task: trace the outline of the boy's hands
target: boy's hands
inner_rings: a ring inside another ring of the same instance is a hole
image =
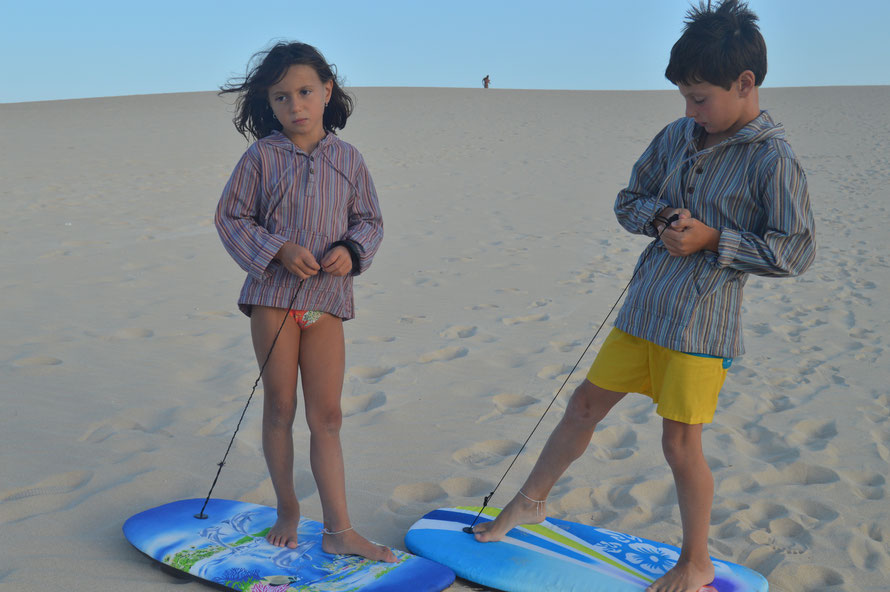
[[[296,275],[302,280],[306,279],[317,274],[321,268],[312,253],[304,247],[291,242],[285,242],[276,254],[275,258],[278,259],[287,270]]]
[[[719,247],[720,232],[696,219],[692,218],[690,210],[681,208],[664,208],[658,215],[668,218],[675,213],[679,215],[679,219],[675,221],[662,232],[660,226],[661,239],[671,256],[686,256],[704,250],[718,251]]]

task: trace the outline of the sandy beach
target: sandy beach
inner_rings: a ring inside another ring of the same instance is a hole
[[[210,92],[9,104],[0,104],[0,204],[0,283],[3,299],[0,357],[0,592],[124,590],[135,592],[210,589],[174,579],[126,543],[120,528],[129,515],[170,501],[206,495],[257,374],[246,318],[235,308],[243,274],[222,248],[211,218],[222,188],[247,142],[233,130],[229,100]],[[616,223],[611,206],[641,151],[665,124],[682,115],[682,99],[675,91],[544,91],[414,88],[356,88],[356,111],[340,135],[361,150],[374,177],[385,222],[385,239],[370,271],[356,279],[356,319],[345,324],[347,344],[343,439],[351,516],[357,529],[378,542],[404,549],[403,535],[413,522],[437,506],[478,505],[501,476],[623,288],[647,239],[628,234]],[[760,103],[784,126],[807,172],[818,237],[817,259],[806,275],[791,279],[750,278],[744,308],[746,355],[733,362],[714,421],[703,434],[716,485],[710,538],[712,555],[759,570],[776,592],[884,592],[890,579],[890,305],[886,296],[890,283],[890,87],[763,88]],[[671,473],[660,452],[661,423],[648,398],[631,394],[601,425],[587,452],[558,483],[547,505],[551,515],[679,544],[680,522]],[[275,505],[260,445],[261,402],[256,398],[247,413],[213,496]],[[490,503],[500,508],[520,486],[605,335],[603,331]],[[295,432],[297,489],[305,515],[317,518],[322,513],[308,461],[308,431],[299,412]],[[485,590],[459,579],[450,591]]]

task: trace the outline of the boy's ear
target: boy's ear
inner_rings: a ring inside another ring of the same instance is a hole
[[[739,98],[746,98],[756,86],[755,82],[756,78],[754,74],[751,70],[744,70],[737,79],[738,85]]]

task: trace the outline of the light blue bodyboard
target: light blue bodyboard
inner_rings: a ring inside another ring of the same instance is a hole
[[[477,507],[440,508],[427,514],[411,527],[405,538],[408,551],[450,567],[460,577],[479,584],[507,592],[641,592],[674,565],[680,555],[677,547],[593,526],[550,518],[540,524],[519,526],[510,531],[501,542],[480,543],[462,529],[472,524],[481,509]],[[712,558],[716,571],[714,582],[699,592],[768,592],[768,584],[763,576],[748,568]],[[492,520],[501,512],[496,508],[487,508],[476,523]]]

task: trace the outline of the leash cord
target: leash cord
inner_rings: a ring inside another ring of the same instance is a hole
[[[242,422],[253,397],[276,344],[286,322],[289,313],[285,313],[283,320],[276,333],[265,359],[262,364],[258,375],[245,405],[222,460],[218,464],[218,469],[202,507],[199,513],[193,516],[198,519],[207,519],[209,516],[204,513],[219,478]],[[302,279],[296,289],[288,307],[289,312],[292,308],[302,285]]]
[[[462,530],[472,535],[474,526],[484,511],[493,496],[504,480],[553,405],[572,376],[582,360],[594,342],[610,316],[621,300],[642,266],[642,261],[636,267],[630,279],[606,315],[580,356],[548,405],[500,479],[491,492],[484,498],[482,507],[471,524]],[[656,217],[657,222],[664,222],[664,225],[653,242],[659,240],[666,229],[675,221],[679,219],[679,215],[675,214],[668,218]]]

